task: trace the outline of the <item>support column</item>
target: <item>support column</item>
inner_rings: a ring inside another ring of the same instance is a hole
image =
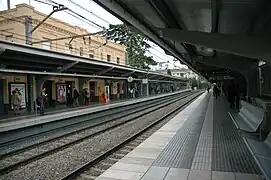
[[[27,110],[31,112],[35,112],[36,98],[36,92],[35,77],[34,75],[29,74],[27,75],[28,93]]]
[[[140,86],[140,95],[142,98],[143,94],[143,83],[141,81]]]
[[[4,80],[0,79],[0,114],[4,114]]]
[[[149,81],[146,85],[146,96],[149,96]]]

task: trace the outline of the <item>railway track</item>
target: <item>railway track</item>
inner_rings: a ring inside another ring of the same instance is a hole
[[[57,137],[25,147],[9,152],[0,156],[0,174],[4,174],[37,160],[72,146],[85,140],[93,137],[122,125],[128,123],[137,119],[147,114],[155,111],[187,97],[191,96],[192,93],[188,93],[179,98],[175,96],[155,102],[154,104],[150,104],[146,106],[140,107],[124,114],[116,117],[112,119],[103,121],[75,131],[67,133]],[[121,119],[131,115],[133,116],[126,119]],[[105,125],[105,127],[101,127]]]
[[[157,102],[161,102],[161,101],[173,99],[179,96],[180,94],[171,96],[167,97],[164,97],[160,99],[150,100],[150,101],[134,104],[128,107],[113,108],[109,110],[106,110],[101,112],[97,112],[98,115],[94,114],[88,115],[83,115],[79,121],[77,116],[73,121],[73,123],[68,125],[64,124],[60,127],[28,136],[24,137],[23,138],[19,137],[14,140],[8,141],[4,143],[0,143],[0,160],[7,156],[15,151],[19,152],[33,145],[44,142],[49,141],[54,138],[57,138],[69,133],[75,132],[84,128],[84,127],[88,127],[103,121],[109,120],[113,118],[121,118],[125,116],[133,113],[133,109],[136,113],[136,110],[142,106],[148,106],[148,107]],[[180,95],[186,95],[192,92],[185,92]],[[24,133],[24,131],[21,132]]]
[[[199,96],[202,93],[198,93],[191,98],[185,101],[182,105],[177,107],[169,112],[165,114],[161,117],[147,126],[118,144],[108,150],[75,170],[64,177],[60,179],[62,180],[79,179],[81,180],[88,179],[88,180],[97,178],[97,177],[119,160],[135,148],[142,142],[161,127],[167,122],[170,120],[169,118],[168,121],[164,121],[169,117],[174,115],[183,108]]]

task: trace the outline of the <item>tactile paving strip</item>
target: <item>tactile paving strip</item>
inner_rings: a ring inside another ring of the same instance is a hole
[[[164,167],[179,168],[191,168],[198,141],[206,112],[208,105],[209,95],[202,100],[202,101],[197,108],[193,111],[192,115],[176,133],[169,143],[158,157],[154,162],[153,165],[156,166]]]
[[[260,174],[260,171],[256,163],[245,144],[241,136],[239,135],[237,130],[225,109],[227,105],[223,100],[214,100],[214,108],[213,137],[213,142],[212,165],[212,171],[236,172],[247,173]]]

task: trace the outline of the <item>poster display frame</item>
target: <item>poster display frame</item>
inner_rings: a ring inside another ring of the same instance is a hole
[[[24,98],[25,106],[26,107],[22,107],[20,104],[20,109],[26,109],[27,107],[27,94],[26,96],[27,90],[26,83],[22,82],[10,82],[8,83],[9,95],[9,109],[12,110],[13,110],[13,108],[11,102],[11,98],[12,90],[13,90],[15,89],[11,89],[13,84],[16,85],[24,85],[24,96],[23,96],[20,98]],[[21,102],[23,102],[22,100]]]
[[[55,86],[56,90],[55,88],[56,92],[55,96],[56,94],[56,104],[59,105],[63,105],[67,103],[67,85],[64,83],[56,83]],[[58,85],[66,86],[65,87],[65,101],[63,102],[59,102],[58,99]]]

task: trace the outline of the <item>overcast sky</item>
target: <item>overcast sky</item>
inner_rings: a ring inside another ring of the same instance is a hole
[[[97,4],[90,0],[54,0],[55,2],[60,3],[71,9],[79,14],[96,23],[99,25],[107,28],[109,25],[109,23],[114,24],[118,24],[122,23],[121,21],[109,13]],[[168,66],[170,68],[177,68],[186,67],[179,63],[179,61],[175,62],[175,66],[174,64],[173,57],[165,55],[164,51],[156,45],[152,43],[152,47],[148,55],[153,56],[154,60],[158,62],[165,62],[169,61]],[[82,27],[86,29],[90,32],[95,32],[101,30],[101,28],[93,26],[68,14],[64,11],[53,14],[53,17],[60,19],[68,23]],[[52,11],[52,6],[41,3],[34,0],[10,0],[11,4],[11,8],[14,8],[16,4],[26,3],[30,5],[35,7],[35,9],[43,13],[48,14]],[[0,0],[0,10],[6,10],[8,5],[6,4],[7,0]],[[71,2],[76,2],[81,6],[87,9],[87,11],[79,7]],[[151,69],[159,69],[158,67],[154,67]],[[165,63],[162,68],[165,69]],[[48,2],[50,0],[42,0]],[[96,17],[96,15],[100,17]]]

